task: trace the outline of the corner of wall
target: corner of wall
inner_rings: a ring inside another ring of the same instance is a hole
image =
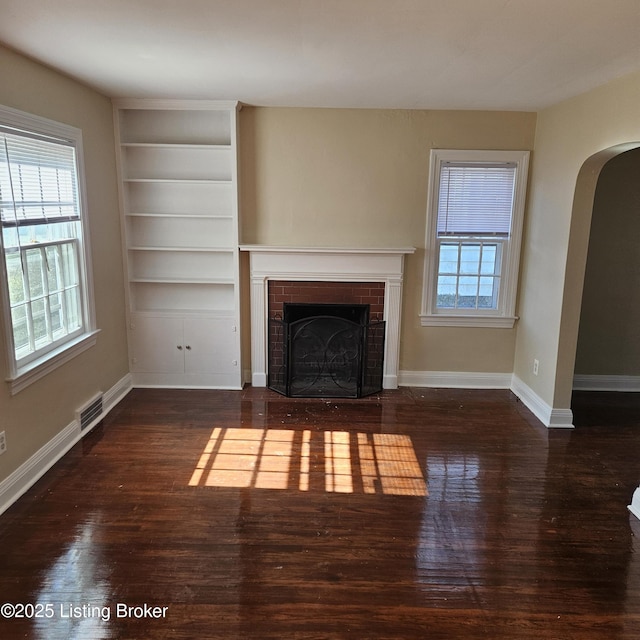
[[[554,408],[547,403],[532,389],[514,373],[512,379],[510,389],[525,405],[546,428],[574,428],[573,421],[573,414],[571,409]]]

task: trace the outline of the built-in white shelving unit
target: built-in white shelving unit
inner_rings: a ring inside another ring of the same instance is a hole
[[[164,386],[220,388],[242,388],[240,353],[239,300],[237,102],[126,99],[113,102],[118,137],[122,216],[126,266],[130,356],[134,386]]]

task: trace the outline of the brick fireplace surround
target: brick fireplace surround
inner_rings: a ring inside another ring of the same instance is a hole
[[[370,304],[371,318],[379,317],[386,321],[383,388],[388,389],[397,388],[398,380],[401,305],[404,256],[414,252],[415,248],[389,248],[379,249],[357,248],[306,248],[244,245],[239,248],[250,254],[251,288],[251,324],[252,386],[267,387],[267,320],[275,313],[281,313],[285,302],[319,303],[357,303]]]
[[[292,280],[285,281],[275,280],[268,280],[268,316],[272,318],[278,316],[283,317],[283,307],[285,303],[322,304],[370,304],[370,316],[372,320],[377,318],[383,319],[384,310],[385,282],[340,282],[318,281],[304,282]]]

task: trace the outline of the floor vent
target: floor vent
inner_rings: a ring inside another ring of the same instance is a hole
[[[78,420],[80,424],[81,431],[93,426],[101,417],[103,413],[103,394],[101,393],[83,407],[77,411]]]

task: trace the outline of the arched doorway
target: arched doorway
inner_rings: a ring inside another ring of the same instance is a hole
[[[612,420],[623,420],[627,403],[637,404],[637,400],[615,394],[604,394],[596,405],[603,408],[595,414],[585,411],[583,391],[610,391],[617,392],[640,391],[640,334],[637,329],[640,324],[640,259],[640,149],[633,149],[618,155],[606,162],[598,177],[592,214],[576,353],[573,405],[575,426],[606,419],[609,414]],[[595,396],[589,394],[590,402],[595,402]]]
[[[608,148],[594,154],[584,162],[578,175],[574,195],[564,287],[555,388],[555,407],[570,407],[573,385],[582,302],[592,217],[597,187],[602,170],[606,163],[619,155],[640,147],[640,142],[632,142]]]

